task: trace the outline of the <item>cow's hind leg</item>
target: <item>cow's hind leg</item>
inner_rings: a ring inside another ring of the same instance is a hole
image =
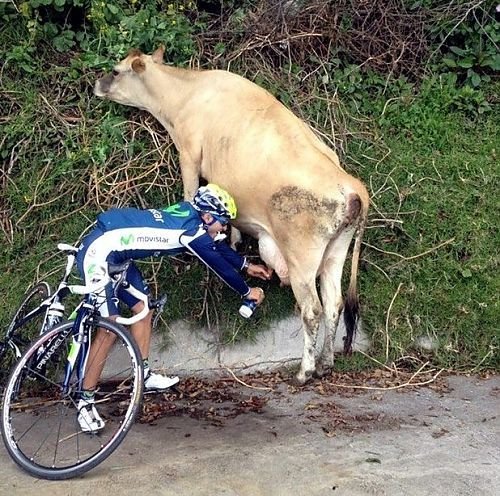
[[[323,304],[325,328],[324,342],[317,365],[316,373],[320,376],[325,372],[333,368],[334,360],[334,342],[342,304],[341,282],[343,269],[348,250],[354,231],[351,229],[342,232],[333,240],[329,244],[325,253],[320,276],[320,284],[322,304]]]
[[[311,257],[311,253],[304,250],[303,255],[304,259],[299,263],[289,263],[289,273],[291,286],[298,304],[301,310],[301,316],[303,325],[304,341],[304,347],[302,359],[299,371],[296,377],[296,381],[300,384],[304,384],[313,374],[315,370],[315,349],[318,330],[323,311],[321,303],[316,287],[316,280],[317,268],[319,264],[319,256],[316,264]]]

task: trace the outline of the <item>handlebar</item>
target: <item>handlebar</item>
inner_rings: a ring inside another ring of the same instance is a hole
[[[57,247],[59,250],[64,252],[68,254],[72,254],[74,255],[78,252],[78,248],[68,244],[64,243],[58,243]]]
[[[126,289],[130,294],[138,299],[144,303],[143,309],[137,314],[131,317],[127,318],[119,316],[116,318],[116,322],[123,325],[131,325],[141,320],[146,317],[150,310],[148,302],[148,296],[142,293],[130,284]]]
[[[121,282],[121,274],[117,274],[116,278],[110,277],[107,267],[101,267],[101,272],[96,274],[97,280],[93,281],[87,285],[68,285],[67,288],[71,293],[83,295],[100,292],[109,282],[111,282],[124,285],[126,291],[144,303],[144,308],[137,314],[131,317],[127,318],[119,316],[116,318],[116,322],[123,325],[131,325],[141,320],[146,317],[150,310],[148,300],[149,300],[148,296],[142,293],[130,284]]]
[[[67,255],[67,262],[65,271],[63,281],[66,282],[73,267],[76,257],[77,251],[78,253],[78,248],[68,244],[63,243],[59,243],[57,246],[58,249]]]

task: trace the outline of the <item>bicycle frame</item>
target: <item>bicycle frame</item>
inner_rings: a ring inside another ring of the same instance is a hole
[[[128,263],[122,271],[114,277],[109,276],[107,270],[101,279],[86,286],[65,286],[71,293],[88,295],[86,299],[76,308],[76,317],[73,325],[60,339],[59,346],[69,334],[73,333],[73,342],[67,357],[65,368],[65,374],[62,386],[63,393],[68,394],[72,375],[76,370],[78,381],[78,390],[82,391],[86,364],[90,350],[91,340],[90,330],[94,319],[98,316],[97,309],[98,297],[97,293],[110,282],[115,283],[115,288],[121,285],[127,292],[144,302],[144,307],[142,311],[130,318],[116,317],[116,323],[124,325],[131,325],[143,319],[149,311],[148,297],[126,282],[121,279],[128,268]],[[36,367],[46,362],[58,346],[57,341],[39,356]]]

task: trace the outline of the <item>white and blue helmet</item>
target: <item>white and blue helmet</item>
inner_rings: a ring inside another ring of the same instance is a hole
[[[192,203],[197,210],[201,212],[207,212],[216,217],[223,217],[229,219],[235,219],[237,215],[237,208],[233,197],[225,190],[214,184],[208,184],[207,186],[203,186],[198,189],[195,195]]]

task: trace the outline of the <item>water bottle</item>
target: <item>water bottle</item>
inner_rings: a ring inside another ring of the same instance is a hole
[[[248,319],[252,316],[257,306],[257,302],[254,300],[248,299],[244,299],[242,304],[239,309],[239,314],[243,317]]]

